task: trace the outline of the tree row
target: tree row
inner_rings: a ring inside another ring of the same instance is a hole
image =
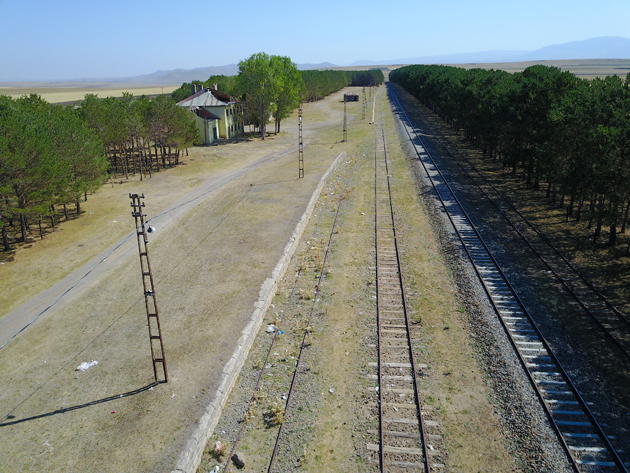
[[[89,127],[73,109],[50,105],[35,94],[15,100],[5,96],[0,96],[0,191],[0,224],[4,249],[10,250],[6,227],[18,227],[23,241],[27,242],[27,233],[33,223],[39,224],[40,234],[42,230],[42,220],[50,218],[51,225],[55,227],[55,206],[63,206],[67,218],[67,203],[76,204],[77,214],[80,210],[79,199],[100,187],[105,179],[108,164],[103,151],[103,144],[97,133]]]
[[[182,149],[192,145],[199,133],[191,113],[175,105],[169,97],[159,96],[152,100],[125,94],[123,98],[100,99],[93,95],[87,95],[80,108],[51,105],[36,95],[25,96],[18,99],[0,95],[0,208],[0,227],[4,250],[10,250],[8,234],[9,227],[26,242],[32,225],[37,224],[42,239],[45,227],[54,228],[60,215],[68,219],[68,204],[74,205],[79,216],[81,198],[87,199],[87,194],[95,192],[104,182],[110,173],[114,176],[139,173],[141,179],[153,171],[177,163]]]
[[[122,98],[109,97],[102,99],[90,94],[86,95],[78,111],[80,117],[101,139],[110,164],[110,169],[114,178],[119,174],[124,174],[125,178],[130,174],[140,173],[140,178],[160,169],[178,163],[181,152],[200,139],[199,132],[192,115],[189,111],[177,106],[170,97],[160,95],[152,99],[145,96],[136,97],[128,93],[124,93]]]
[[[237,76],[214,75],[204,82],[194,80],[192,84],[202,84],[206,87],[212,87],[216,84],[218,89],[243,101],[245,114],[245,122],[259,127],[263,140],[266,133],[266,126],[271,116],[274,120],[276,133],[280,131],[280,123],[302,102],[316,101],[347,86],[379,86],[385,79],[381,70],[355,71],[343,71],[333,70],[317,71],[313,70],[299,71],[290,58],[259,53],[239,62],[239,72]],[[176,101],[180,101],[191,95],[191,83],[185,83],[170,95]]]
[[[567,205],[567,214],[579,221],[586,216],[589,229],[594,225],[593,244],[600,237],[603,225],[609,227],[609,244],[615,246],[618,231],[626,232],[630,208],[630,74],[624,79],[617,76],[591,79],[583,79],[554,67],[536,65],[514,74],[496,70],[473,69],[469,70],[445,66],[407,66],[391,72],[390,80],[404,88],[456,129],[463,133],[491,159],[499,160],[515,174],[520,170],[528,188],[538,189],[546,182],[546,197],[562,206]]]

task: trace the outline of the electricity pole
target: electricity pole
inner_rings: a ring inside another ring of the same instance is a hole
[[[346,97],[344,93],[344,110],[343,129],[343,137],[342,142],[346,142],[347,140],[347,114]]]
[[[364,85],[362,92],[363,97],[362,106],[362,119],[365,119],[365,115],[367,107],[367,99],[366,94],[365,87]]]
[[[303,111],[301,103],[298,110],[299,112],[299,178],[304,178],[304,165],[303,144],[303,130],[302,125]]]

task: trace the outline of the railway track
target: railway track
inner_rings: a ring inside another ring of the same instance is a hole
[[[423,168],[475,271],[501,323],[542,406],[566,453],[568,461],[575,471],[591,472],[608,471],[628,471],[612,443],[615,439],[607,436],[591,410],[556,357],[515,290],[495,259],[433,159],[432,150],[424,141],[421,134],[411,120],[390,84],[388,85],[392,106],[399,117]]]
[[[630,318],[611,303],[609,299],[573,264],[564,256],[542,232],[501,192],[489,180],[471,161],[468,157],[459,153],[453,154],[447,145],[438,137],[434,135],[434,138],[449,156],[458,158],[460,167],[469,179],[487,201],[499,211],[502,219],[509,225],[547,269],[548,273],[559,283],[569,299],[569,304],[576,306],[588,321],[595,324],[616,347],[626,362],[630,361]],[[492,198],[490,194],[496,195],[500,203]],[[461,160],[465,161],[466,165],[462,164]]]
[[[509,201],[472,163],[466,165],[479,177],[477,178],[465,167],[461,165],[462,170],[470,180],[479,190],[485,199],[498,210],[501,209],[503,218],[545,266],[550,274],[556,279],[570,299],[570,304],[577,306],[591,322],[596,324],[619,350],[628,363],[630,359],[630,321],[625,314],[621,313],[565,256]],[[499,197],[499,204],[494,200],[481,184]],[[501,203],[507,204],[504,210]]]
[[[417,365],[415,360],[395,223],[388,163],[386,139],[381,112],[381,124],[375,128],[374,171],[374,220],[376,303],[377,341],[376,346],[377,360],[369,363],[368,367],[377,372],[368,376],[377,383],[375,388],[378,392],[378,402],[375,407],[379,421],[379,430],[367,432],[378,439],[378,443],[367,443],[367,450],[378,454],[378,464],[380,472],[401,471],[426,471],[439,470],[445,466],[438,461],[441,455],[439,446],[442,441],[437,422],[430,419],[430,413],[423,412],[418,385],[418,369],[426,369],[427,365]]]
[[[422,407],[418,385],[419,371],[428,367],[416,364],[413,350],[410,324],[405,296],[391,195],[391,184],[388,166],[385,131],[381,125],[374,128],[374,202],[375,268],[377,322],[374,337],[377,342],[374,352],[378,354],[373,361],[368,359],[366,368],[373,392],[377,391],[379,400],[371,405],[371,411],[378,420],[379,430],[368,430],[368,442],[365,446],[365,458],[381,472],[410,471],[438,471],[445,466],[439,462],[442,452],[442,440],[438,423],[431,419],[429,406]],[[285,400],[284,421],[279,426],[267,468],[268,472],[291,469],[284,459],[285,426],[293,411],[299,407],[300,401],[294,394],[299,385],[303,370],[303,356],[308,350],[308,334],[316,311],[319,292],[325,279],[329,251],[333,243],[343,202],[340,198],[336,209],[325,218],[332,219],[332,225],[323,224],[318,220],[315,230],[309,241],[320,240],[319,228],[327,227],[325,249],[314,296],[305,321],[299,325],[307,327],[302,334],[289,388]],[[263,376],[272,352],[276,349],[277,332],[270,345],[247,410],[251,410],[264,386]],[[238,443],[248,424],[244,421],[223,467],[224,472],[229,471],[232,457],[238,449]],[[300,267],[289,297],[289,303],[299,295],[298,284],[303,272]],[[368,163],[363,145],[363,164],[359,163],[354,167]],[[318,215],[320,220],[323,213],[320,208]],[[353,170],[344,188],[352,178]],[[279,322],[284,329],[283,321]]]
[[[222,471],[226,473],[230,470],[233,456],[238,449],[240,440],[246,429],[253,408],[260,396],[261,392],[265,390],[263,376],[269,371],[272,352],[278,349],[279,336],[282,332],[285,346],[287,338],[297,338],[296,348],[298,355],[290,375],[290,386],[284,397],[283,416],[285,420],[291,415],[291,410],[297,408],[298,402],[293,397],[300,380],[300,374],[304,371],[302,360],[310,342],[313,320],[317,313],[320,292],[326,277],[328,257],[337,228],[337,223],[344,201],[342,196],[356,169],[360,164],[355,162],[349,176],[341,186],[341,192],[337,192],[337,204],[324,199],[316,212],[317,221],[313,233],[309,239],[304,259],[295,277],[286,305],[297,313],[301,312],[299,306],[306,310],[306,318],[299,320],[287,320],[289,310],[285,316],[276,320],[277,327],[257,377],[256,383],[245,412],[245,417],[227,456]],[[269,472],[286,469],[280,464],[285,422],[280,422],[278,428],[274,445],[270,455],[267,470]],[[309,295],[305,305],[303,290],[299,285],[305,285],[307,292],[312,286],[311,282],[302,281],[313,277],[309,274],[305,276],[306,270],[313,266],[319,266],[313,297]],[[359,145],[354,155],[355,161],[366,152],[371,143],[365,142]],[[293,329],[289,329],[289,324],[296,325]],[[279,330],[286,325],[286,330]],[[312,253],[319,254],[311,257]]]

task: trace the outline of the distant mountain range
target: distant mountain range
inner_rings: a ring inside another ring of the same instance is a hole
[[[483,63],[500,63],[553,60],[594,59],[630,59],[630,39],[611,36],[605,36],[549,46],[533,51],[496,50],[480,52],[426,56],[378,60],[361,60],[345,66],[367,66],[411,64],[460,64]],[[158,86],[177,85],[194,80],[205,80],[212,75],[234,75],[238,73],[238,64],[230,65],[203,67],[191,69],[159,70],[151,74],[145,74],[133,77],[99,79],[93,78],[80,80],[84,82],[98,82],[96,81],[135,83],[149,85],[153,84]],[[306,63],[297,65],[298,69],[302,70],[331,68],[339,66],[329,62],[315,64]]]
[[[549,46],[533,51],[496,50],[480,52],[415,57],[396,59],[388,59],[375,61],[369,60],[357,61],[347,66],[359,66],[409,64],[459,64],[482,63],[496,63],[572,59],[630,59],[630,39],[619,37],[607,36]],[[161,84],[178,84],[198,79],[202,80],[215,74],[234,75],[238,73],[238,67],[235,63],[230,65],[198,68],[189,70],[179,69],[168,71],[157,71],[153,73],[125,79],[127,81]],[[298,64],[298,69],[302,70],[330,68],[339,66],[328,62],[317,64]]]
[[[163,84],[180,84],[184,82],[190,82],[193,80],[204,80],[213,75],[236,75],[238,72],[238,65],[233,64],[222,66],[217,66],[203,67],[192,69],[159,70],[151,74],[145,74],[130,78],[120,79],[131,82]]]
[[[375,61],[365,60],[353,62],[350,66],[389,65],[400,64],[458,64],[481,63],[493,63],[573,59],[630,59],[630,39],[619,37],[608,36],[548,46],[534,51],[521,51],[499,50],[480,52],[416,57]]]
[[[180,84],[186,82],[190,82],[193,80],[204,80],[213,75],[236,75],[238,72],[238,64],[231,64],[223,66],[216,66],[204,67],[186,70],[187,69],[178,69],[166,71],[159,70],[151,74],[145,74],[131,78],[119,79],[129,82],[137,82],[145,84],[153,83],[156,84]],[[328,62],[317,64],[297,64],[298,69],[302,70],[319,69],[333,67],[337,67],[333,64]]]

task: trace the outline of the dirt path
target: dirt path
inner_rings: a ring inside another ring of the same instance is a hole
[[[0,431],[3,441],[0,471],[170,471],[206,406],[214,399],[221,373],[251,315],[261,284],[270,274],[322,174],[345,145],[338,144],[342,111],[339,93],[305,108],[306,178],[298,180],[295,150],[296,118],[288,119],[282,128],[289,131],[267,140],[202,150],[220,154],[224,164],[206,175],[195,189],[155,210],[151,204],[150,180],[138,186],[115,189],[122,199],[129,191],[146,193],[151,224],[159,230],[151,239],[150,248],[165,341],[170,383],[151,387],[153,381],[135,242],[118,235],[109,246],[55,285],[1,319],[4,341],[17,329],[80,280],[78,284],[26,330],[0,351]],[[81,374],[74,369],[83,361],[98,360],[100,364]],[[125,203],[121,217],[133,222]],[[97,238],[102,229],[93,228],[93,237]]]
[[[133,230],[113,245],[51,287],[0,319],[0,346],[3,346],[42,316],[53,316],[56,305],[62,303],[63,297],[71,297],[71,293],[80,293],[108,272],[114,270],[121,261],[137,253],[137,245]],[[290,148],[285,151],[268,155],[258,159],[254,163],[211,179],[207,182],[157,215],[149,217],[149,223],[159,231],[168,231],[171,224],[177,223],[179,219],[206,198],[212,198],[211,194],[219,190],[234,180],[240,178],[264,165],[289,154],[295,150]]]

